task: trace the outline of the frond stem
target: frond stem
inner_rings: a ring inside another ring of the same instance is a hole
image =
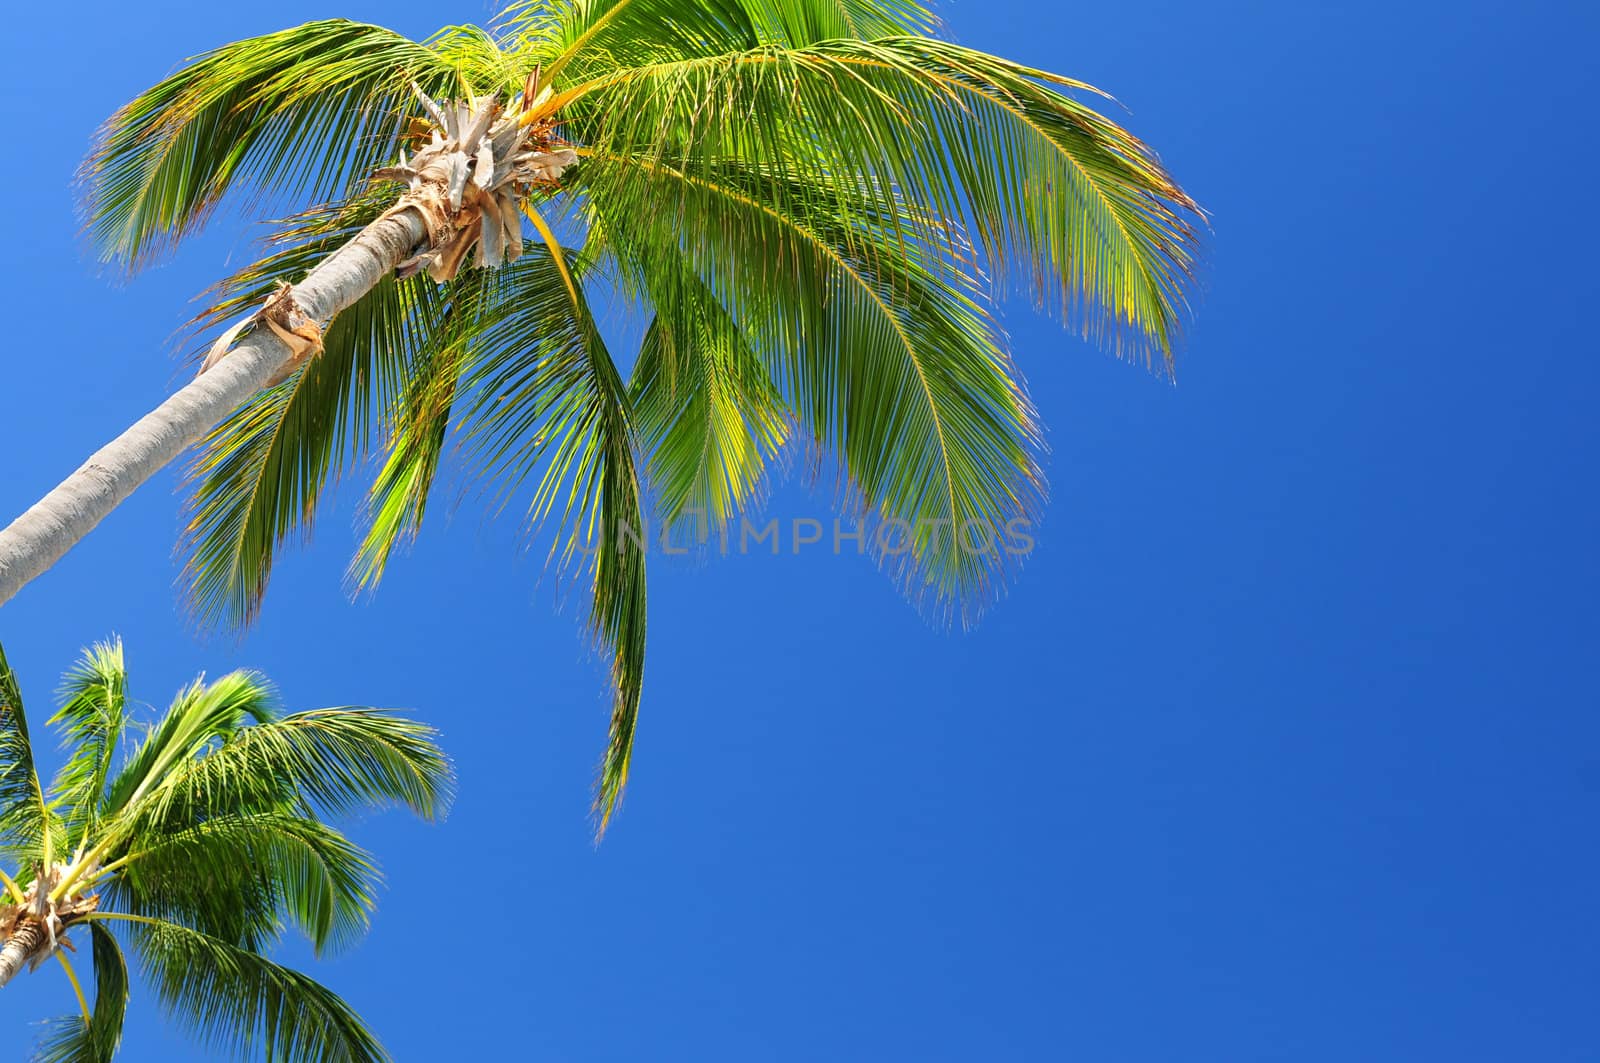
[[[25,903],[25,894],[16,881],[2,870],[0,870],[0,883],[2,883],[7,891],[19,905]]]
[[[623,10],[631,4],[634,0],[619,0],[614,6],[592,24],[559,56],[555,59],[549,68],[542,73],[541,80],[548,84],[553,84],[554,79],[561,69],[585,47],[590,40]]]
[[[524,212],[534,226],[549,249],[557,269],[572,302],[575,314],[581,312],[582,300],[568,269],[562,248],[554,234],[540,214],[530,205],[524,204]]]
[[[91,1014],[80,982],[71,963],[64,952],[58,948],[54,952],[71,984],[75,994],[85,1023],[89,1023],[91,1019]]]

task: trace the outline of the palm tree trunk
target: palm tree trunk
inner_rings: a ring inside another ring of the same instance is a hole
[[[290,349],[265,328],[256,328],[230,353],[90,457],[88,461],[0,533],[0,605],[64,555],[123,500],[269,382],[290,359]],[[363,296],[427,237],[422,216],[413,208],[384,215],[326,258],[293,291],[294,302],[308,317],[325,322]]]
[[[0,951],[0,987],[7,985],[44,942],[44,927],[36,921],[29,920],[19,924]]]

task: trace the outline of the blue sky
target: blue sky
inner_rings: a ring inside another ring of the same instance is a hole
[[[114,631],[127,639],[136,695],[160,705],[194,672],[252,665],[276,678],[292,708],[356,702],[409,708],[441,728],[462,776],[455,814],[440,827],[385,814],[351,828],[384,859],[389,885],[370,937],[314,972],[366,1013],[399,1059],[1380,1061],[1599,1059],[1595,826],[1600,799],[1594,396],[1600,377],[1586,312],[1593,299],[1595,10],[1579,3],[985,3],[942,7],[956,40],[1103,85],[1215,218],[1208,291],[1174,386],[1090,349],[1017,303],[1005,320],[1049,432],[1052,497],[1026,567],[982,625],[968,634],[931,629],[864,558],[747,556],[701,564],[653,558],[647,692],[630,800],[602,847],[592,845],[585,810],[605,724],[604,674],[511,526],[441,509],[374,601],[351,605],[341,591],[358,492],[343,491],[309,547],[281,564],[261,625],[242,640],[196,637],[175,606],[177,479],[163,475],[0,613],[0,633],[38,718],[78,646]],[[382,22],[414,35],[490,13],[478,4],[285,0],[273,5],[80,4],[42,12],[12,49],[13,191],[4,274],[10,311],[0,434],[0,512],[14,515],[181,379],[170,338],[194,295],[247,250],[251,230],[225,221],[167,266],[120,287],[98,272],[78,241],[70,178],[98,121],[185,56],[230,39],[329,14]],[[7,989],[0,1036],[7,1059],[72,1002],[58,970],[47,968]],[[124,1060],[205,1059],[136,992]],[[827,515],[829,499],[787,487],[770,501],[773,515]]]

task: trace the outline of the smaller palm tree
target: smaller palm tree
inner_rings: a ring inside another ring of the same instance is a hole
[[[0,648],[0,860],[15,870],[0,872],[0,986],[53,958],[59,961],[76,996],[79,1013],[52,1023],[38,1059],[94,1063],[111,1059],[119,1044],[130,984],[123,946],[132,947],[165,1010],[211,1045],[283,1060],[360,1061],[388,1058],[374,1035],[342,999],[309,977],[273,962],[266,955],[289,925],[305,933],[318,952],[350,942],[368,926],[378,873],[372,858],[324,820],[355,808],[399,804],[430,820],[442,814],[451,796],[452,772],[429,727],[364,708],[333,708],[281,715],[264,677],[241,671],[186,686],[154,725],[140,724],[129,711],[122,646],[115,641],[90,648],[63,680],[61,708],[50,721],[62,731],[69,756],[48,790],[41,784],[16,679]],[[92,984],[74,968],[75,938],[88,944]]]

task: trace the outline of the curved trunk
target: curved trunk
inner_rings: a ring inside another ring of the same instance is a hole
[[[29,920],[17,926],[0,951],[0,987],[5,987],[45,942],[44,928],[39,922]]]
[[[53,564],[85,536],[123,500],[269,382],[290,360],[291,350],[267,328],[255,328],[234,350],[90,457],[88,461],[0,533],[0,605]],[[293,291],[293,300],[308,317],[325,322],[360,298],[428,237],[422,218],[415,209],[397,211],[374,222],[321,262]]]

